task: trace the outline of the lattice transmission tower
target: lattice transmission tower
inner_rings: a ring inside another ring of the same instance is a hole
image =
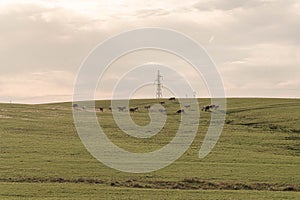
[[[156,93],[156,98],[158,99],[162,98],[163,94],[162,96],[162,89],[163,85],[162,84],[163,76],[161,75],[159,70],[158,69],[157,80],[156,78],[155,83],[157,88]]]

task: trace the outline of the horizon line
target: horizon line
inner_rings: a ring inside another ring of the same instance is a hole
[[[154,100],[158,98],[149,98],[145,97],[147,98],[135,98],[127,99],[129,98],[110,99],[111,98],[96,99],[86,100],[76,101],[70,100],[72,101],[49,101],[33,103],[19,102],[11,102],[13,101],[5,102],[1,102],[0,100],[0,104],[4,104],[27,105],[36,105],[51,104],[70,103],[76,102],[93,101],[100,101],[119,100],[143,100],[152,99]],[[300,97],[287,97],[269,96],[227,96],[224,98],[228,99],[300,99]],[[194,99],[194,97],[177,97],[180,99]],[[196,99],[212,99],[211,97],[196,97]],[[162,99],[167,99],[171,97],[162,97],[164,98],[159,98]],[[222,98],[224,97],[216,97],[214,99]]]

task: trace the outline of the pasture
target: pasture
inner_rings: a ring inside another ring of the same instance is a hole
[[[211,153],[203,159],[198,159],[198,153],[209,124],[211,112],[201,111],[200,123],[197,135],[191,146],[177,161],[165,168],[154,172],[138,174],[121,172],[107,167],[92,157],[84,147],[76,132],[73,122],[72,103],[62,103],[35,105],[11,104],[0,104],[0,144],[1,148],[0,165],[0,199],[151,199],[300,199],[300,99],[279,99],[235,98],[227,100],[226,120],[223,132],[217,144]],[[109,139],[119,146],[131,152],[149,152],[160,148],[167,144],[174,136],[180,122],[180,114],[175,114],[179,107],[176,102],[164,99],[167,110],[167,121],[164,129],[153,137],[146,139],[135,138],[125,134],[117,127],[109,110],[110,101],[96,101],[96,108],[103,107],[103,112],[97,111],[98,120]],[[148,109],[143,106],[160,102],[156,99],[130,100],[131,107],[140,107],[136,112],[131,113],[132,118],[138,125],[145,125],[149,123]],[[199,108],[210,104],[209,99],[199,99]]]

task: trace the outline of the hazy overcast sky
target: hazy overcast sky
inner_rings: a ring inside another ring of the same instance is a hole
[[[13,102],[36,103],[56,101],[71,101],[74,81],[78,70],[84,59],[95,46],[109,37],[135,28],[150,27],[161,27],[177,30],[193,38],[204,47],[215,62],[222,76],[227,96],[291,97],[300,97],[300,1],[286,0],[239,0],[235,1],[223,0],[165,0],[161,1],[153,0],[88,0],[58,1],[52,0],[0,0],[0,102]],[[109,94],[102,92],[103,96],[99,93],[96,98],[107,98]],[[178,65],[179,61],[175,63],[176,59],[171,59],[167,65]],[[172,81],[172,77],[165,76],[165,85]],[[160,56],[155,54],[153,62],[159,62]],[[111,79],[118,79],[112,70]],[[123,64],[132,62],[128,57]],[[162,55],[161,60],[165,60],[169,57]],[[202,91],[195,91],[201,97]],[[149,97],[150,88],[145,96]],[[136,58],[142,59],[140,54]],[[152,78],[155,79],[155,71]]]

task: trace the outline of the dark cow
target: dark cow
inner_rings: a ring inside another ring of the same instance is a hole
[[[213,110],[217,110],[219,107],[219,105],[215,105],[213,104],[211,105],[203,106],[202,111],[206,111],[205,112]]]
[[[145,105],[144,108],[148,110],[152,107],[149,105]]]
[[[99,107],[99,111],[102,112],[104,111],[104,108],[103,107]]]
[[[165,103],[166,102],[163,101],[159,102],[159,104],[164,105]]]
[[[136,112],[138,109],[138,107],[133,107],[135,108],[131,108],[128,110],[132,113]]]
[[[208,104],[207,106],[203,106],[202,111],[206,111],[205,112],[210,110],[210,106]]]
[[[79,107],[78,104],[74,104],[71,106],[75,109],[77,109]]]
[[[112,109],[110,105],[108,109],[111,111],[112,111]]]
[[[171,101],[175,101],[177,99],[174,97],[170,97],[169,100]]]
[[[175,112],[178,113],[176,114],[185,113],[184,109],[181,109]]]

